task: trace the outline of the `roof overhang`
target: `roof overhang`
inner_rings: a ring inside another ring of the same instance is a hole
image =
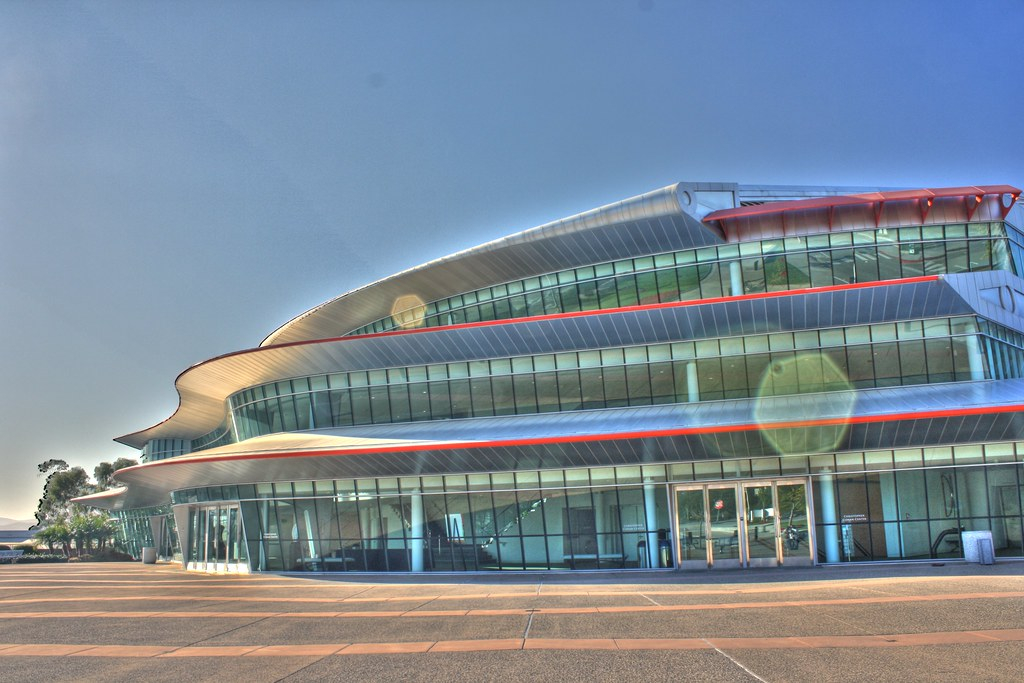
[[[896,227],[960,221],[1005,219],[1022,192],[1011,185],[986,185],[945,188],[890,191],[775,202],[717,211],[704,216],[704,222],[717,228],[728,242],[826,232],[886,227]]]
[[[175,384],[181,399],[176,413],[160,424],[116,439],[137,449],[153,438],[196,438],[216,428],[226,417],[226,398],[236,391],[265,382],[332,372],[558,352],[583,349],[579,340],[589,340],[593,348],[781,331],[779,319],[787,320],[787,329],[803,329],[840,324],[832,317],[842,311],[859,310],[860,322],[887,322],[911,317],[968,314],[974,310],[957,290],[957,284],[972,276],[927,276],[903,280],[846,285],[641,306],[478,323],[286,344],[231,353],[194,366],[178,376]],[[984,276],[1001,281],[1012,276],[993,272]]]
[[[425,263],[344,294],[301,314],[272,332],[260,345],[265,346],[341,335],[389,315],[395,302],[410,297],[425,303],[486,287],[554,271],[639,255],[718,243],[720,238],[692,214],[691,195],[698,190],[735,189],[735,185],[716,183],[677,183],[670,186],[533,228]]]
[[[1024,430],[1024,379],[902,387],[581,412],[377,426],[273,435],[188,455],[121,469],[114,476],[126,489],[79,499],[94,506],[116,509],[166,505],[170,491],[193,487],[284,481],[620,465],[907,447],[1017,439]]]

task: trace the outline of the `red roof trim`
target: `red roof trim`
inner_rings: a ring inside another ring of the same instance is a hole
[[[733,425],[715,425],[698,427],[603,434],[582,435],[485,441],[465,441],[429,444],[406,444],[393,446],[341,448],[327,450],[272,452],[240,455],[190,456],[172,458],[126,468],[125,472],[141,468],[198,463],[229,462],[285,458],[346,456],[425,451],[447,451],[481,448],[519,447],[554,444],[578,443],[755,431],[764,429],[765,425],[756,423]],[[903,420],[908,421],[967,416],[1024,412],[1024,405],[1012,405],[916,412],[809,420],[796,420],[773,423],[769,426],[770,430],[864,424]]]
[[[720,210],[710,213],[703,219],[705,223],[798,211],[806,211],[846,206],[879,204],[890,201],[926,200],[940,198],[962,198],[1009,194],[1015,202],[1020,195],[1022,190],[1009,185],[987,185],[947,188],[941,188],[879,192],[776,202],[769,202],[759,205]]]

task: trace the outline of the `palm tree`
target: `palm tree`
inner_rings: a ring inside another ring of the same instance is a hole
[[[52,551],[56,551],[58,544],[65,557],[69,556],[69,546],[73,535],[68,525],[63,522],[57,522],[35,533],[35,537],[41,541]]]

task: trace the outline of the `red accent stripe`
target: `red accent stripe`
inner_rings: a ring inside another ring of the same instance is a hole
[[[175,385],[185,375],[214,362],[237,356],[277,349],[361,339],[367,339],[493,326],[611,314],[625,312],[678,308],[733,301],[742,301],[881,287],[936,281],[942,276],[933,275],[900,279],[789,290],[674,302],[668,302],[610,309],[562,313],[528,317],[475,322],[446,326],[431,327],[311,340],[303,340],[230,352],[200,362],[179,373],[175,380]],[[118,438],[128,438],[145,433],[163,425],[176,415],[181,406],[181,403],[172,415],[156,424]]]
[[[487,441],[472,441],[431,444],[407,444],[391,446],[343,448],[327,450],[248,454],[244,455],[188,456],[173,458],[127,468],[123,471],[167,465],[303,457],[322,457],[429,451],[445,451],[475,448],[494,448],[625,440],[636,439],[756,431],[765,427],[756,423],[723,425],[604,434],[580,435]],[[1024,412],[1024,405],[1012,405],[916,412],[811,420],[799,420],[771,423],[770,430],[861,424],[906,420],[920,420],[953,417]]]
[[[283,348],[297,345],[393,336],[475,328],[529,322],[564,319],[631,312],[689,307],[717,303],[764,299],[878,287],[920,283],[939,280],[941,276],[933,275],[891,280],[848,284],[758,293],[674,302],[665,302],[607,309],[558,313],[525,317],[463,323],[445,326],[427,327],[404,330],[397,330],[316,340],[309,340],[292,342],[238,352],[243,353],[273,348]]]

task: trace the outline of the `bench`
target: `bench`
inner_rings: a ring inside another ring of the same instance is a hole
[[[8,562],[15,563],[19,557],[21,557],[24,551],[22,550],[0,550],[0,563]]]

